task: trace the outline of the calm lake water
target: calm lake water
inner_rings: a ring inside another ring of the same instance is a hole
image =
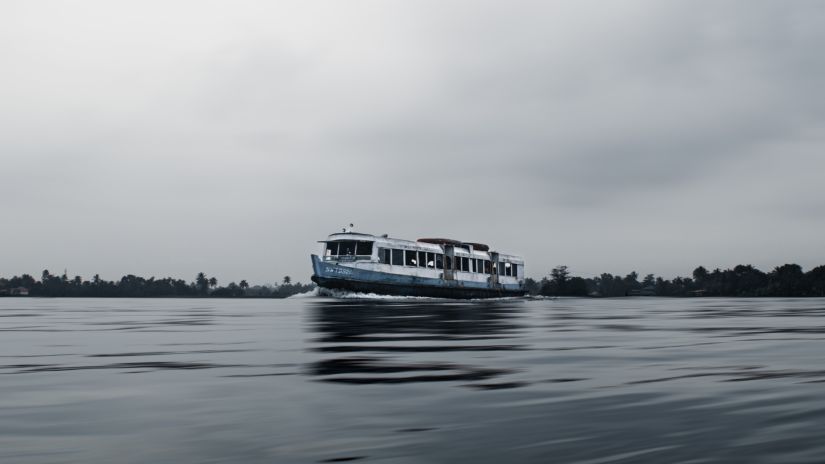
[[[314,298],[279,300],[118,299],[45,299],[3,298],[0,307],[0,463],[314,463],[318,462],[443,463],[563,462],[578,463],[823,462],[825,458],[825,299],[666,299],[652,298],[525,300],[462,303],[419,300],[337,300]]]

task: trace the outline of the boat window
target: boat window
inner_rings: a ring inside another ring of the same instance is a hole
[[[477,265],[477,272],[479,273],[483,273],[483,260],[481,259],[476,259]]]
[[[436,254],[435,259],[435,264],[437,269],[444,269],[444,264],[443,260],[444,256],[443,254]]]
[[[405,252],[406,259],[405,261],[405,265],[415,267],[417,264],[417,251],[407,250]]]
[[[498,274],[500,275],[504,275],[505,271],[503,262],[499,262],[498,265]]]
[[[457,256],[455,256],[454,259],[454,267],[456,271],[462,271],[461,261],[461,257]]]
[[[426,252],[420,251],[417,252],[418,256],[417,261],[418,267],[426,267]]]
[[[450,256],[446,256],[446,269],[453,269],[453,266],[452,259]]]
[[[492,270],[491,261],[488,260],[484,260],[484,273],[487,274],[491,274],[492,272]]]
[[[468,272],[470,272],[469,258],[465,257],[463,257],[461,258],[462,262],[462,265],[463,271]]]
[[[513,263],[512,266],[512,276],[517,277],[518,277],[518,265],[515,263]]]
[[[355,254],[356,245],[356,241],[340,241],[339,244],[339,255],[347,256]]]
[[[471,262],[472,272],[475,273],[477,272],[477,261],[476,259],[472,259]]]
[[[433,253],[428,252],[426,255],[426,264],[427,268],[435,268],[435,254]]]
[[[397,249],[393,249],[392,252],[392,264],[400,266],[404,264],[404,255],[403,250]]]
[[[387,248],[380,248],[379,246],[378,251],[379,262],[385,264],[390,264],[391,256],[391,250]]]
[[[336,242],[328,242],[326,245],[326,256],[337,256],[338,254],[338,243]]]
[[[357,244],[357,250],[356,254],[360,256],[372,256],[373,242],[365,241],[358,241]]]
[[[512,270],[511,263],[507,262],[505,262],[505,275],[508,276],[512,276]]]

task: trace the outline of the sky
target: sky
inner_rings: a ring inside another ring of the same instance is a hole
[[[825,263],[825,3],[817,1],[405,1],[5,1],[0,11],[0,276],[51,272],[116,279],[125,274],[192,279],[202,271],[224,283],[246,279],[252,284],[278,282],[285,275],[306,282],[311,274],[309,254],[318,251],[317,241],[353,222],[357,231],[411,239],[436,236],[491,244],[494,250],[525,256],[527,275],[537,278],[564,264],[576,275],[651,273],[669,278],[688,275],[700,264],[712,269],[750,263],[766,271],[785,263],[799,263],[806,270]]]

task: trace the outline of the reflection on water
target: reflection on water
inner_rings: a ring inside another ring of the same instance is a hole
[[[315,352],[336,354],[314,362],[309,371],[329,382],[358,384],[457,381],[476,382],[485,381],[510,372],[505,369],[451,362],[442,357],[427,361],[406,359],[398,355],[405,353],[475,352],[516,350],[522,347],[518,344],[494,343],[514,334],[518,329],[515,319],[523,302],[515,300],[509,303],[481,302],[475,304],[430,302],[426,303],[324,301],[313,304],[312,319],[319,336]]]
[[[674,463],[723,462],[821,462],[825,447],[821,437],[825,424],[825,299],[562,299],[551,301],[511,300],[459,302],[420,300],[143,300],[24,299],[0,298],[0,462],[39,463],[249,462],[254,463],[380,462],[387,463],[470,462]]]

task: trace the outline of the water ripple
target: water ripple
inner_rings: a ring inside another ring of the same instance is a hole
[[[642,298],[471,301],[322,299],[260,300],[112,300],[0,298],[0,461],[17,463],[270,462],[437,462],[720,463],[821,462],[825,449],[820,432],[825,426],[825,361],[820,354],[825,335],[825,299],[676,299]]]

